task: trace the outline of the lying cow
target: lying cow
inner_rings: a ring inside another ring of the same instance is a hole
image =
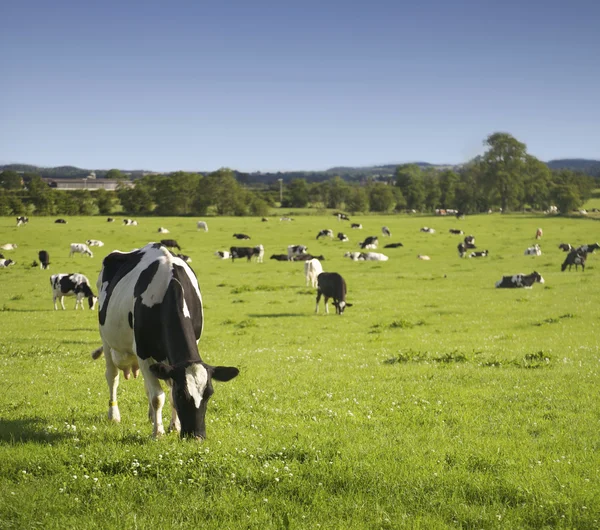
[[[469,258],[487,257],[489,253],[489,251],[488,250],[485,250],[481,251],[476,251],[469,254]]]
[[[592,243],[594,244],[589,244],[583,245],[577,248],[577,252],[593,253],[595,250],[600,249],[600,244],[598,243]]]
[[[252,239],[248,235],[240,233],[234,233],[233,236],[234,237],[239,240],[248,240]]]
[[[239,371],[236,367],[210,366],[201,359],[197,346],[204,324],[202,297],[195,274],[187,264],[174,256],[163,246],[157,243],[152,243],[128,253],[114,252],[105,257],[97,284],[100,295],[99,324],[102,346],[91,355],[97,359],[104,351],[106,366],[106,378],[109,390],[108,420],[120,421],[120,413],[117,402],[117,390],[119,379],[119,370],[142,369],[155,438],[163,434],[162,411],[165,401],[165,395],[159,380],[167,381],[171,389],[171,428],[180,432],[181,437],[189,436],[198,439],[206,438],[205,418],[208,400],[213,393],[212,380],[229,381],[238,375]]]
[[[15,262],[11,259],[0,259],[0,268],[6,268],[10,266],[14,265]]]
[[[159,227],[158,229],[158,233],[165,234],[171,233],[170,232],[167,228],[163,227]]]
[[[219,250],[215,252],[215,256],[216,256],[221,259],[228,259],[232,256],[231,255],[229,251],[219,251]]]
[[[177,248],[181,252],[181,248],[177,241],[173,239],[163,239],[159,242],[163,245],[170,248]]]
[[[86,241],[86,244],[89,246],[94,246],[103,247],[104,245],[104,243],[103,242],[99,240],[90,239]]]
[[[320,237],[328,237],[333,238],[333,231],[329,229],[322,229],[324,230],[320,230],[316,237],[317,241]]]
[[[458,229],[449,229],[449,233],[457,235],[462,235],[465,233],[462,230]]]
[[[564,252],[569,252],[573,249],[571,245],[566,243],[562,243],[557,247],[560,249]]]
[[[390,243],[385,245],[384,248],[396,248],[403,247],[403,244],[400,242],[396,243]]]
[[[433,234],[434,232],[435,234],[435,229],[428,227],[422,227],[421,229],[420,227],[420,232]]]
[[[138,224],[136,220],[130,219],[124,219],[123,221],[123,225],[128,226],[137,226]]]
[[[332,298],[336,310],[336,314],[342,315],[346,307],[350,307],[353,305],[346,302],[347,287],[344,279],[339,274],[334,272],[330,273],[326,272],[321,272],[317,278],[317,293],[315,313],[318,313],[318,307],[321,296],[324,296],[325,313],[328,314],[328,300]]]
[[[291,261],[288,255],[286,254],[274,254],[269,258],[271,259],[279,261]]]
[[[67,221],[64,219],[60,218],[55,220],[55,224],[67,224]]]
[[[536,282],[543,284],[545,283],[543,277],[535,271],[530,274],[524,275],[523,273],[511,276],[503,276],[502,279],[496,282],[495,285],[496,288],[532,288],[533,284]]]
[[[70,246],[70,252],[69,257],[72,257],[75,253],[79,253],[83,255],[88,255],[89,257],[93,257],[93,253],[92,252],[89,248],[87,244],[76,243],[72,243]]]
[[[189,256],[182,254],[174,254],[175,256],[181,259],[185,262],[187,263],[191,263],[192,261],[192,260]]]
[[[49,268],[50,263],[49,258],[49,253],[44,250],[40,250],[38,254],[38,258],[40,262],[40,268],[45,270]]]
[[[308,253],[304,253],[302,254],[294,255],[291,257],[288,256],[289,261],[305,261],[313,259],[318,259],[322,261],[326,260],[325,259],[323,255],[317,256]]]
[[[348,242],[349,240],[348,236],[341,232],[340,231],[337,235],[337,239],[342,242]]]
[[[542,252],[540,246],[536,244],[535,246],[530,247],[525,250],[524,255],[528,255],[541,256]]]
[[[378,240],[377,236],[370,236],[366,238],[363,242],[359,243],[360,248],[363,249],[376,249],[378,246]]]
[[[312,260],[307,260],[304,265],[304,269],[306,284],[307,287],[309,284],[313,287],[317,287],[317,277],[323,272],[323,268],[319,260],[315,258],[311,259]]]
[[[388,261],[389,257],[388,256],[381,253],[371,252],[367,252],[365,253],[361,253],[361,255],[360,260],[369,261]]]
[[[18,248],[17,245],[17,244],[8,243],[6,244],[2,244],[4,245],[0,246],[0,249],[5,250],[14,250]]]
[[[83,298],[87,299],[89,308],[93,310],[97,301],[97,297],[93,293],[89,281],[86,276],[78,273],[72,273],[70,274],[55,274],[50,277],[50,283],[52,288],[53,296],[54,309],[57,310],[57,299],[60,299],[60,303],[63,310],[65,310],[64,301],[64,296],[76,296],[75,310],[80,306],[84,309]]]
[[[352,229],[363,229],[362,224],[358,223],[352,223],[351,226]]]

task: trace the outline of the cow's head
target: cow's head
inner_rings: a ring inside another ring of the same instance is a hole
[[[346,307],[351,307],[353,304],[345,302],[346,301],[334,301],[334,305],[336,309],[336,314],[342,315]]]
[[[98,300],[98,297],[92,295],[87,297],[88,299],[88,303],[90,310],[94,310],[95,307]]]
[[[201,362],[191,362],[174,366],[158,363],[151,365],[150,369],[154,375],[160,379],[172,381],[172,391],[173,402],[179,418],[181,426],[180,437],[206,438],[205,418],[208,400],[213,393],[212,380],[226,382],[236,377],[239,372],[238,368],[221,366],[213,367]]]

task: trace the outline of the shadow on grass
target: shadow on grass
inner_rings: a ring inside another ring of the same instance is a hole
[[[49,432],[45,429],[43,420],[39,418],[30,418],[9,420],[0,418],[0,443],[7,444],[30,442],[47,444],[65,439],[65,434],[58,432]]]
[[[314,313],[269,313],[267,314],[250,314],[247,316],[254,318],[270,318],[291,317],[303,317],[312,316]]]

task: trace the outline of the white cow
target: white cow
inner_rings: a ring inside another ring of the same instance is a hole
[[[204,230],[206,233],[208,230],[208,226],[206,222],[204,221],[198,221],[197,224],[197,230]]]
[[[103,241],[90,239],[91,240],[87,240],[86,243],[89,246],[96,246],[100,247],[104,246],[104,243],[102,242]]]
[[[125,226],[137,226],[138,224],[139,223],[135,220],[129,219],[125,219],[124,218],[123,223]]]
[[[366,261],[388,261],[389,257],[388,256],[381,253],[373,252],[365,252],[367,253],[362,253],[362,259]]]
[[[525,250],[524,255],[528,255],[541,256],[542,252],[540,246],[537,244],[531,247],[530,247]]]
[[[425,255],[418,255],[417,258],[421,260],[429,261],[431,258],[429,256]]]
[[[230,257],[230,252],[228,251],[219,251],[219,250],[215,252],[215,256],[216,256],[221,259],[229,259]]]
[[[166,228],[164,227],[159,227],[158,232],[159,233],[164,233],[162,234],[169,233],[171,232]]]
[[[92,252],[89,248],[87,244],[76,243],[72,243],[70,246],[70,252],[69,257],[72,257],[75,253],[79,253],[84,255],[88,255],[93,258],[93,254]]]
[[[17,249],[17,245],[15,244],[8,243],[1,246],[0,245],[0,249],[5,250],[13,250]]]
[[[349,258],[354,261],[363,260],[364,260],[363,255],[364,257],[364,254],[360,252],[346,252],[343,256]]]
[[[313,287],[317,287],[317,278],[320,273],[323,272],[323,267],[319,260],[315,258],[305,261],[304,270],[307,287],[309,284]]]

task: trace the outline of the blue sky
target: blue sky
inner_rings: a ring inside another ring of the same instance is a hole
[[[68,165],[97,169],[208,170],[229,167],[244,171],[317,170],[340,165],[357,166],[414,161],[461,163],[482,152],[485,137],[495,131],[510,132],[541,160],[571,157],[600,158],[600,2],[593,0],[513,0],[328,1],[280,2],[257,0],[212,2],[44,1],[2,1],[0,8],[0,163],[19,162],[45,166]]]

